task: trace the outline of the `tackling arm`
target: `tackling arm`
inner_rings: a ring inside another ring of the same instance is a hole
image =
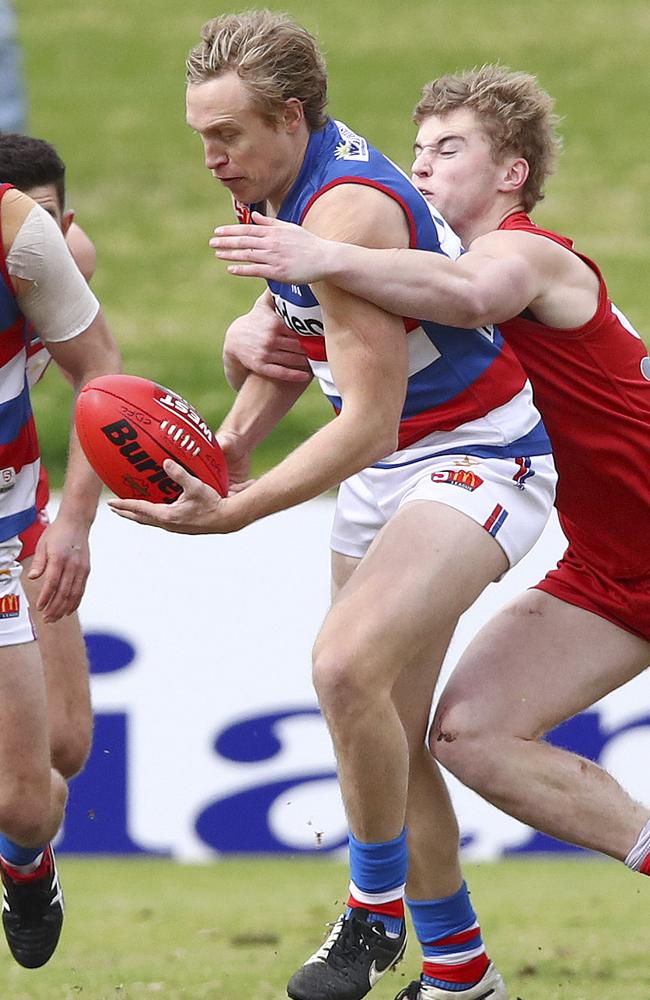
[[[550,256],[558,252],[543,245],[549,242],[523,233],[495,231],[475,240],[470,250],[454,262],[442,254],[407,249],[373,249],[320,239],[298,227],[256,216],[256,226],[222,227],[211,243],[220,258],[239,262],[228,267],[232,274],[295,282],[325,280],[392,312],[468,329],[512,318],[533,302],[544,290],[555,269]]]

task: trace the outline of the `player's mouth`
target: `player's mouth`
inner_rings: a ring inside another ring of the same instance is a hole
[[[240,176],[230,177],[226,177],[220,176],[215,174],[215,179],[226,186],[232,186],[242,182],[244,178]]]
[[[428,201],[434,201],[434,194],[430,191],[422,187],[418,187],[418,190],[423,197]]]

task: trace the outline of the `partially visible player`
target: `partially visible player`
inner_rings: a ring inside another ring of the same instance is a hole
[[[333,739],[350,831],[350,893],[347,906],[324,945],[292,976],[287,989],[294,1000],[359,1000],[399,960],[405,945],[404,896],[408,870],[411,909],[421,934],[432,944],[428,964],[435,998],[506,999],[504,982],[488,958],[458,861],[458,828],[444,783],[425,745],[431,699],[442,660],[458,618],[484,587],[519,559],[540,534],[554,496],[554,469],[546,436],[521,369],[494,329],[459,330],[399,318],[321,282],[313,287],[272,282],[251,313],[251,323],[277,314],[297,336],[338,416],[250,487],[224,500],[171,465],[185,493],[163,511],[139,501],[111,501],[112,508],[132,519],[183,532],[229,532],[341,484],[332,536],[334,603],[315,644],[313,666],[315,687]],[[255,205],[318,233],[373,246],[420,246],[435,255],[459,255],[460,242],[401,172],[348,126],[325,117],[326,79],[322,58],[308,33],[287,18],[267,12],[249,12],[208,21],[188,62],[187,120],[203,141],[206,167],[234,196],[245,219]],[[294,401],[302,387],[248,376],[219,437],[242,460]]]
[[[418,128],[412,177],[424,195],[449,218],[470,250],[456,261],[406,250],[380,251],[323,242],[302,230],[258,217],[254,228],[230,227],[213,242],[222,257],[244,261],[230,270],[282,281],[329,280],[380,305],[463,326],[496,323],[527,371],[552,441],[559,474],[557,508],[569,545],[561,562],[537,587],[518,597],[479,633],[460,661],[442,696],[432,729],[431,748],[439,760],[469,786],[511,815],[554,837],[610,855],[635,870],[650,874],[650,811],[627,794],[610,775],[593,763],[545,743],[542,735],[638,674],[650,663],[650,358],[632,325],[610,301],[599,268],[567,239],[537,226],[527,214],[540,199],[557,150],[551,99],[531,76],[488,66],[456,76],[443,77],[426,86],[414,115]],[[413,983],[406,996],[428,998],[428,990]]]
[[[36,500],[36,516],[32,524],[19,536],[22,546],[19,559],[23,567],[22,580],[36,628],[47,686],[52,764],[68,780],[82,769],[90,750],[92,734],[92,715],[87,657],[78,616],[75,612],[55,622],[45,622],[38,608],[40,581],[31,579],[29,575],[36,546],[48,523],[49,484],[45,467],[41,464]],[[65,207],[65,166],[54,148],[44,140],[15,133],[0,135],[0,178],[26,193],[49,213],[61,230],[76,263],[86,280],[90,281],[95,271],[96,255],[93,243],[74,220],[74,211]],[[48,349],[34,331],[28,346],[27,374],[30,391],[43,375],[51,359]]]
[[[0,320],[2,351],[0,361],[0,401],[2,405],[0,524],[0,869],[4,889],[3,924],[11,952],[20,964],[31,969],[47,962],[57,945],[63,918],[62,896],[50,842],[61,825],[67,792],[65,779],[52,764],[45,678],[21,580],[19,535],[35,520],[35,496],[39,470],[38,444],[30,403],[26,369],[27,349],[32,329],[38,329],[57,363],[69,374],[76,392],[91,378],[119,369],[119,356],[97,302],[72,259],[59,228],[43,208],[7,183],[0,187],[0,217],[3,251],[0,261]],[[101,484],[86,462],[72,430],[65,484],[57,518],[47,527],[37,545],[30,576],[41,583],[37,606],[47,624],[75,611],[82,596],[89,569],[88,535],[96,509]]]

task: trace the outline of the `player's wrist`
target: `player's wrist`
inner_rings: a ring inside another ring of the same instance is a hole
[[[241,501],[245,493],[237,493],[220,500],[216,514],[210,526],[210,533],[227,534],[236,532],[246,527],[256,519],[246,503]]]

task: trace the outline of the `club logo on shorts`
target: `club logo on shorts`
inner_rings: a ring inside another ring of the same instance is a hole
[[[16,472],[14,467],[9,467],[0,470],[0,494],[8,491],[14,487],[16,480]]]
[[[0,597],[0,620],[15,618],[19,617],[20,611],[20,599],[19,595],[14,594],[11,594]]]
[[[468,491],[472,492],[481,486],[485,480],[481,477],[467,468],[459,469],[439,470],[431,474],[431,480],[435,482],[446,482],[457,486]]]

